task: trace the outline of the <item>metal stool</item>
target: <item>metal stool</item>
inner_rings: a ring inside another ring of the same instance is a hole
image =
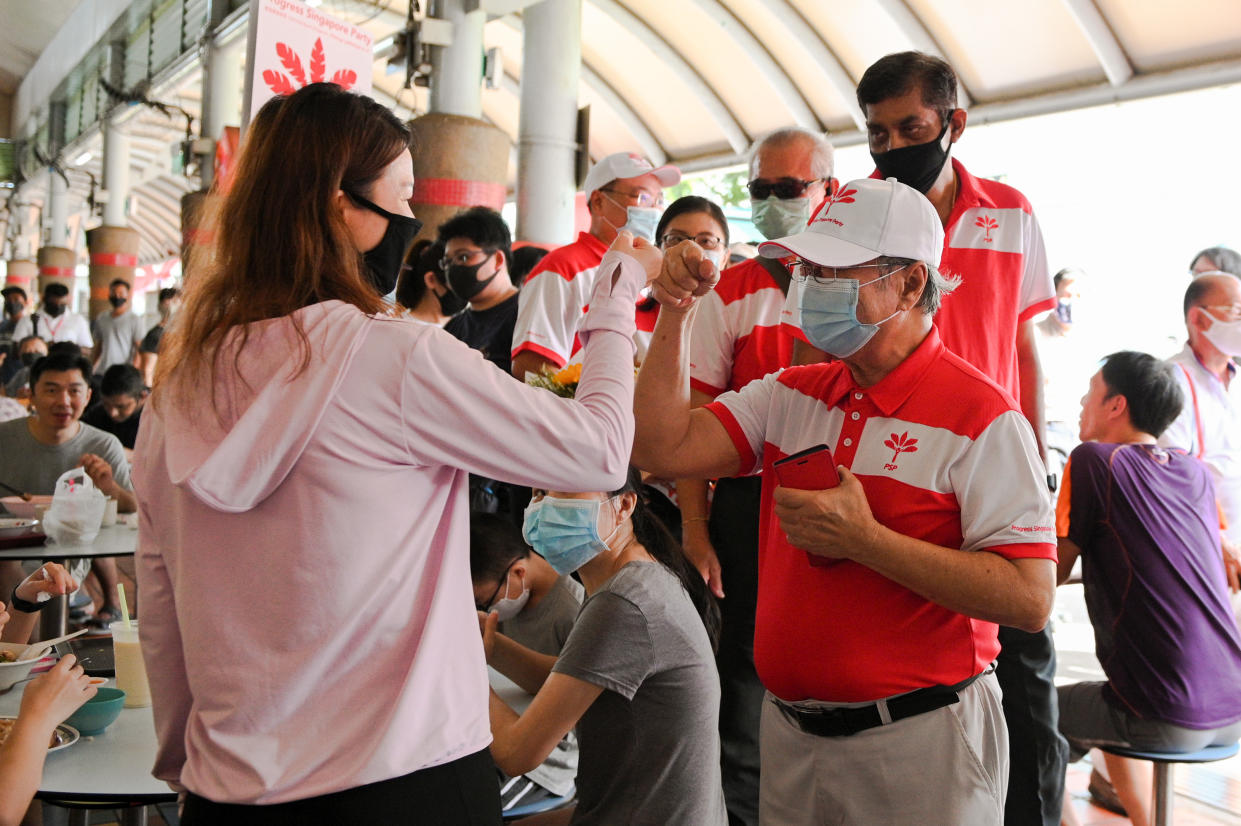
[[[1119,756],[1148,761],[1154,763],[1154,782],[1152,808],[1154,826],[1171,826],[1174,794],[1172,783],[1172,768],[1175,763],[1206,763],[1226,759],[1236,755],[1241,748],[1241,744],[1235,743],[1221,746],[1211,746],[1196,752],[1184,753],[1152,752],[1121,746],[1098,746],[1101,750]]]

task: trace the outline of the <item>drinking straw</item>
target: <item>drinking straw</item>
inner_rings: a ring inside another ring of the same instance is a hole
[[[117,582],[117,588],[122,616],[126,629],[132,629],[132,624],[125,594],[124,586],[122,582]]]

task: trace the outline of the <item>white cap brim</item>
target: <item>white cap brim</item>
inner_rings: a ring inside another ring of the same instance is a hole
[[[811,232],[805,232],[769,241],[759,244],[758,251],[759,255],[769,258],[785,258],[792,255],[821,266],[847,267],[861,264],[879,257],[881,253],[863,246],[819,233]]]
[[[675,186],[681,181],[682,175],[678,167],[670,165],[666,165],[657,168],[646,174],[653,174],[664,188]]]

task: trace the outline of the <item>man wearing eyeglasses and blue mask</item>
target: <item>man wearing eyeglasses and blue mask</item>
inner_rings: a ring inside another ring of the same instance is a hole
[[[663,189],[677,184],[682,176],[676,166],[655,167],[640,155],[621,152],[604,157],[589,170],[583,187],[590,216],[590,232],[581,232],[574,242],[551,252],[541,260],[522,287],[512,346],[512,374],[520,379],[547,368],[558,369],[566,366],[578,348],[576,332],[593,288],[596,269],[604,253],[622,229],[634,235],[635,244],[653,245],[655,232],[664,204]],[[643,313],[635,308],[638,325],[635,335],[639,362],[645,350],[658,308]]]
[[[1037,631],[1048,619],[1056,585],[1053,516],[1032,431],[1009,394],[945,347],[932,322],[942,297],[956,286],[937,272],[945,234],[932,204],[915,190],[895,181],[866,179],[846,183],[826,202],[804,232],[760,245],[760,254],[797,259],[793,277],[803,282],[799,304],[807,338],[837,361],[791,368],[722,395],[705,408],[690,410],[687,342],[696,308],[714,276],[695,249],[683,247],[668,253],[651,290],[663,307],[635,393],[635,464],[660,475],[719,477],[759,470],[763,478],[754,659],[768,694],[762,710],[760,820],[765,825],[912,823],[949,826],[998,823],[1003,815],[1008,763],[1007,735],[992,663],[999,652],[998,623]],[[825,471],[813,490],[778,486],[776,462],[821,444],[830,448],[840,481],[834,487]]]
[[[917,52],[888,54],[868,68],[857,85],[857,101],[866,119],[869,147],[878,178],[894,178],[926,195],[945,232],[944,250],[938,265],[943,272],[959,277],[962,283],[934,320],[944,345],[1005,389],[1020,405],[1044,457],[1045,416],[1042,373],[1034,319],[1056,303],[1039,224],[1027,199],[1012,186],[972,175],[951,151],[966,130],[967,112],[957,105],[957,77],[952,67],[939,58]],[[1002,628],[998,673],[1005,697],[1005,708],[1012,746],[1012,772],[1005,826],[1056,826],[1060,821],[1067,744],[1058,732],[1055,687],[1055,653],[1050,628],[1034,635]],[[794,364],[815,360],[800,344],[794,355]]]

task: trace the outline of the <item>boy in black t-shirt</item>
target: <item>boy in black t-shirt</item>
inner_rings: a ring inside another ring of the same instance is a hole
[[[149,392],[144,384],[141,372],[131,364],[119,364],[108,368],[102,379],[101,391],[102,401],[83,416],[82,421],[92,426],[116,436],[127,451],[133,449],[139,426],[141,413]]]
[[[445,248],[442,264],[450,290],[468,303],[468,307],[445,324],[445,330],[478,351],[506,373],[510,372],[512,339],[518,308],[518,291],[509,274],[508,266],[512,256],[510,231],[499,213],[485,207],[474,207],[460,213],[441,225],[438,235]]]

